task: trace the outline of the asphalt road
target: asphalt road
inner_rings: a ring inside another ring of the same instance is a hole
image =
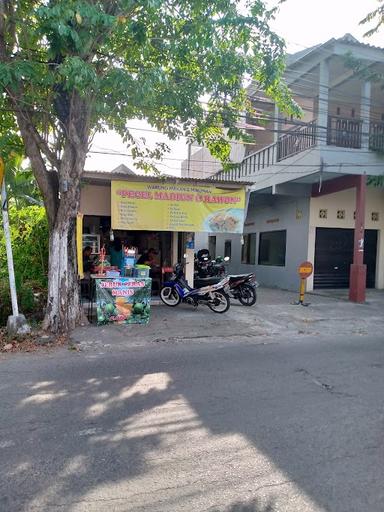
[[[61,350],[43,354],[8,356],[0,360],[0,512],[110,512],[114,511],[161,512],[165,511],[256,512],[384,512],[384,342],[382,333],[367,336],[280,338],[264,340],[238,337],[229,343],[224,339],[211,342],[184,339],[179,342],[142,343],[127,350],[86,349],[80,352]]]

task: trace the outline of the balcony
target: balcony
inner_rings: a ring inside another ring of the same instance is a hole
[[[369,149],[379,152],[384,152],[384,123],[371,122],[370,126],[369,143]]]
[[[228,171],[220,171],[211,179],[218,179],[223,178],[235,181],[248,180],[255,177],[259,172],[265,169],[313,148],[320,144],[350,149],[364,149],[384,153],[384,123],[373,122],[369,123],[369,133],[364,133],[366,125],[362,119],[340,117],[329,115],[328,120],[327,131],[317,125],[316,120],[293,129],[281,136],[277,142],[245,157],[241,164]],[[288,165],[295,166],[294,161]]]
[[[339,116],[328,116],[327,143],[329,145],[346,148],[360,149],[362,144],[362,136],[363,120],[351,118],[343,118]]]

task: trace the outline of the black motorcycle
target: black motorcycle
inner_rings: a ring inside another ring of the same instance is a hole
[[[202,250],[197,253],[195,260],[195,270],[194,274],[196,279],[197,278],[222,277],[226,275],[226,269],[225,264],[229,261],[229,257],[222,258],[220,256],[213,260],[212,260],[208,251],[206,250]]]
[[[229,276],[229,284],[228,282],[229,290],[229,295],[235,299],[239,300],[242,305],[247,306],[251,306],[255,304],[257,300],[256,287],[257,289],[258,284],[256,281],[256,277],[254,273],[249,273],[251,274],[235,275]]]

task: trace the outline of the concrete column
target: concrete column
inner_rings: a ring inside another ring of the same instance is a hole
[[[354,302],[362,303],[365,302],[366,284],[366,274],[367,270],[364,264],[364,245],[365,223],[366,184],[366,175],[357,176],[356,195],[356,211],[354,237],[354,248],[353,263],[350,270],[350,278],[349,299]]]
[[[186,254],[185,263],[185,276],[189,286],[193,288],[194,284],[194,249],[186,249],[185,254]]]
[[[369,142],[370,120],[370,116],[371,94],[371,82],[363,82],[361,89],[361,96],[360,117],[363,121],[362,126],[362,148],[369,149]]]
[[[314,267],[315,253],[316,231],[316,227],[314,226],[309,226],[308,237],[308,249],[307,260],[311,262]],[[314,272],[307,280],[306,287],[307,291],[313,291],[314,287]]]
[[[327,131],[328,121],[329,87],[329,65],[327,60],[325,60],[320,63],[319,80],[319,89],[318,112],[317,124],[318,128],[317,132],[318,134],[318,145],[323,146],[327,145]]]
[[[172,235],[172,266],[176,265],[178,262],[178,241],[179,233],[177,232],[173,232]]]

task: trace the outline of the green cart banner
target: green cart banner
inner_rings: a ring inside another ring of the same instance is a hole
[[[149,278],[99,278],[95,279],[96,287],[97,319],[98,325],[103,325],[111,323],[124,324],[148,324],[150,316],[150,310],[151,290],[152,280]]]

